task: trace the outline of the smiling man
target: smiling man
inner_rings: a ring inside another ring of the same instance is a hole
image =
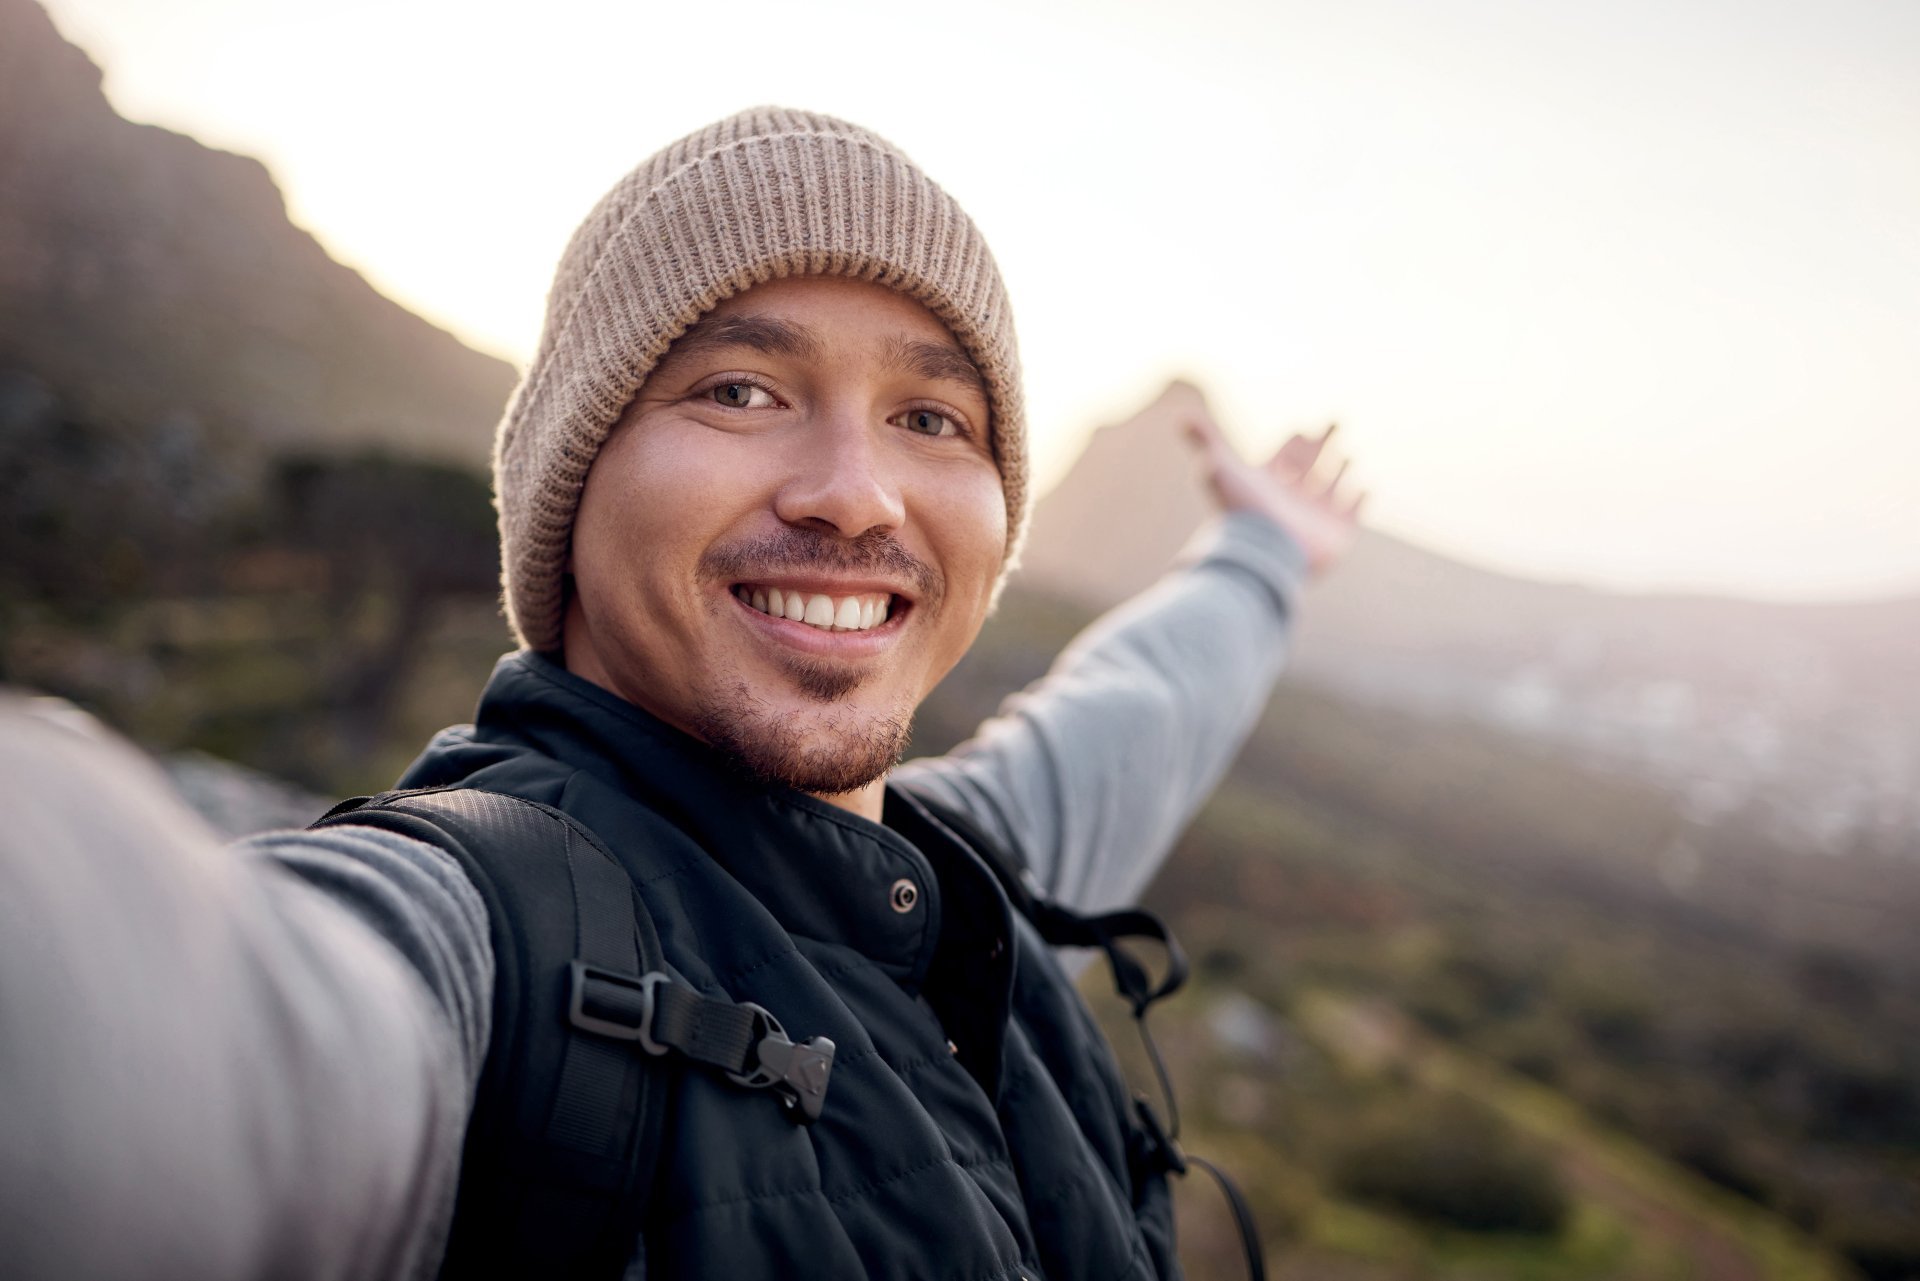
[[[744,112],[669,146],[616,185],[576,232],[557,273],[542,343],[502,422],[495,464],[507,611],[521,648],[499,661],[471,723],[440,733],[390,794],[344,803],[309,831],[267,834],[216,860],[191,824],[64,730],[10,718],[0,778],[28,792],[0,846],[10,933],[0,950],[0,1249],[20,1276],[492,1276],[1119,1278],[1177,1274],[1166,1176],[1178,1157],[1143,1119],[1051,944],[1134,898],[1238,749],[1279,669],[1297,587],[1351,541],[1355,508],[1315,474],[1326,441],[1293,440],[1264,468],[1243,464],[1204,418],[1189,426],[1226,515],[1158,586],[1083,634],[1049,673],[951,756],[899,765],[915,710],[977,637],[1017,551],[1027,509],[1025,430],[1011,313],[986,244],[954,201],[884,139],[829,117],[769,109]]]
[[[728,754],[762,779],[823,795],[876,822],[881,816],[881,779],[904,751],[914,708],[967,649],[985,617],[1010,544],[1009,516],[991,443],[988,386],[969,357],[925,306],[879,284],[830,277],[785,278],[766,282],[724,301],[676,341],[612,432],[589,473],[575,524],[563,644],[566,668]]]

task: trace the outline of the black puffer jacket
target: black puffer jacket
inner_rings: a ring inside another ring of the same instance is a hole
[[[484,694],[475,725],[442,733],[400,783],[404,787],[470,786],[554,806],[595,833],[631,875],[670,965],[706,993],[766,1006],[795,1038],[829,1036],[839,1047],[824,1111],[816,1125],[794,1125],[778,1108],[706,1071],[675,1071],[638,1258],[652,1278],[854,1277],[1113,1281],[1176,1275],[1168,1191],[1130,1123],[1126,1092],[1105,1042],[1061,967],[977,856],[909,794],[891,790],[882,827],[801,794],[747,783],[710,750],[537,655],[504,659]],[[462,1235],[486,1229],[461,1215],[449,1257],[462,1256]],[[496,952],[510,945],[504,922],[495,922]]]

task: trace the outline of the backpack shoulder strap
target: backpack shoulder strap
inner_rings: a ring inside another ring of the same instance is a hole
[[[389,828],[445,848],[462,864],[487,904],[495,961],[494,1030],[469,1126],[454,1224],[442,1275],[617,1275],[633,1255],[653,1180],[671,1078],[644,1060],[668,1055],[719,1071],[744,1088],[771,1088],[796,1121],[813,1121],[824,1101],[834,1046],[823,1037],[796,1046],[766,1009],[702,994],[667,966],[652,920],[627,871],[592,831],[561,811],[522,797],[455,786],[393,793],[343,802],[315,824],[355,823]]]
[[[571,995],[560,973],[574,957],[608,970],[642,974],[665,963],[652,922],[625,873],[591,831],[551,807],[504,794],[463,787],[396,792],[341,803],[314,826],[348,823],[381,827],[433,843],[459,860],[487,905],[495,964],[492,1035],[467,1132],[459,1194],[442,1277],[480,1275],[497,1266],[520,1275],[616,1275],[633,1250],[659,1144],[667,1082],[611,1040],[572,1031],[566,1016]]]

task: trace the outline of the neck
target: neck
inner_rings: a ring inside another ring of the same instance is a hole
[[[852,813],[875,823],[881,822],[884,804],[885,776],[853,791],[841,793],[809,793],[824,802]]]

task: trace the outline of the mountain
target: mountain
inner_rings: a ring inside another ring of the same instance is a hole
[[[486,463],[495,424],[516,376],[508,364],[478,353],[384,297],[289,220],[281,194],[259,161],[206,147],[189,137],[119,118],[101,92],[102,71],[57,32],[45,11],[30,0],[0,0],[0,368],[33,374],[82,417],[140,424],[187,418],[243,434],[268,446],[323,451],[375,447],[474,466]]]
[[[1623,593],[1526,580],[1453,561],[1377,531],[1366,531],[1340,571],[1306,592],[1294,669],[1305,679],[1375,704],[1484,721],[1572,750],[1590,761],[1646,775],[1680,792],[1699,822],[1742,815],[1814,848],[1920,852],[1920,598],[1841,604],[1780,604],[1696,596]],[[1039,502],[1017,584],[1103,608],[1151,582],[1207,512],[1197,486],[1167,483],[1196,470],[1178,430],[1181,417],[1205,405],[1198,388],[1176,382],[1131,420],[1098,430],[1069,474]]]

